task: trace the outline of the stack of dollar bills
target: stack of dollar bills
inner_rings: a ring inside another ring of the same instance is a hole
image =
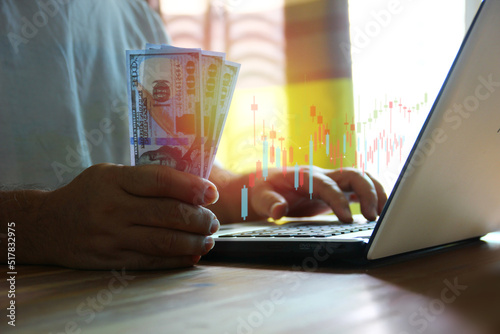
[[[225,54],[197,49],[178,48],[168,45],[148,45],[145,50],[130,50],[126,52],[127,60],[129,108],[129,122],[132,165],[157,164],[169,166],[178,170],[188,172],[205,178],[209,176],[221,137],[235,87],[240,66],[239,64],[225,60]]]

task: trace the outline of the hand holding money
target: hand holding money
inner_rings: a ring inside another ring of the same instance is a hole
[[[130,115],[129,119],[131,155],[132,165],[155,164],[164,165],[208,179],[215,158],[234,90],[240,65],[224,59],[225,54],[194,49],[178,48],[166,45],[147,45],[147,50],[127,51],[128,85]]]
[[[125,266],[128,270],[137,269],[154,269],[190,266],[194,264],[213,247],[214,242],[210,235],[218,230],[219,223],[214,214],[204,206],[217,201],[218,194],[214,185],[209,181],[188,173],[184,173],[165,166],[122,166],[110,164],[99,164],[88,168],[69,184],[54,191],[40,194],[43,204],[38,215],[37,224],[30,224],[26,226],[35,230],[24,230],[31,245],[37,245],[40,254],[30,254],[20,260],[30,263],[50,263],[73,268],[96,269],[121,268]],[[49,239],[44,242],[38,240],[39,235],[41,230]]]

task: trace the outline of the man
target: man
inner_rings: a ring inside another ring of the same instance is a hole
[[[52,264],[76,268],[105,269],[125,266],[129,269],[149,269],[191,266],[213,247],[215,241],[209,236],[218,229],[220,223],[239,221],[239,191],[249,176],[237,176],[215,165],[209,181],[165,166],[153,165],[130,167],[127,123],[125,50],[143,48],[146,43],[168,43],[161,21],[142,0],[3,0],[0,4],[0,137],[2,141],[0,148],[0,182],[5,190],[0,193],[0,221],[2,233],[15,231],[15,254],[17,263]],[[376,181],[354,169],[345,169],[341,172],[316,169],[314,173],[314,200],[293,188],[293,172],[283,176],[279,171],[271,171],[267,181],[259,180],[250,192],[249,219],[270,217],[278,218],[284,215],[311,215],[331,209],[345,222],[352,219],[347,200],[341,191],[354,191],[360,200],[362,213],[369,219],[375,219],[386,199],[382,186]],[[8,252],[7,239],[1,239],[0,250],[5,257]]]

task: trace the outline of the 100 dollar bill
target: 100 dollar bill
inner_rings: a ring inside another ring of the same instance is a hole
[[[219,99],[214,126],[214,130],[211,135],[213,136],[211,140],[212,143],[209,166],[212,166],[214,161],[221,138],[231,103],[232,97],[234,93],[240,68],[240,64],[225,60],[222,72],[221,87],[219,95]]]
[[[188,49],[176,47],[169,45],[161,45],[147,44],[145,48],[152,49],[157,49],[181,52],[187,52],[195,50],[201,51],[201,81],[202,109],[205,141],[202,143],[204,155],[203,159],[203,167],[205,179],[209,177],[217,148],[223,129],[223,124],[230,106],[225,107],[225,102],[228,95],[232,96],[233,91],[229,92],[227,85],[228,81],[228,71],[233,72],[226,64],[225,54],[220,52],[207,51],[198,49]],[[222,127],[218,123],[220,119],[222,122]]]
[[[201,80],[201,50],[181,51],[174,49],[168,50],[145,50],[127,51],[128,86],[130,111],[129,116],[131,159],[133,165],[152,164],[166,165],[179,170],[201,176],[206,178],[204,146],[206,140],[204,120],[204,115],[202,109],[203,102]]]

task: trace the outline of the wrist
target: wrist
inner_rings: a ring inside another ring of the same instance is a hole
[[[236,222],[237,220],[237,214],[236,209],[239,208],[240,198],[237,193],[239,184],[244,181],[240,182],[241,176],[214,165],[214,166],[210,175],[210,181],[215,184],[219,193],[219,198],[217,202],[207,208],[214,212],[221,224]]]
[[[243,221],[241,214],[241,190],[245,185],[248,189],[248,216],[246,217],[246,221],[262,219],[266,217],[262,217],[255,213],[251,204],[251,190],[248,183],[249,178],[249,174],[238,175],[222,169],[219,169],[211,174],[210,180],[217,186],[219,193],[219,201],[208,208],[214,212],[222,224],[234,223]]]

